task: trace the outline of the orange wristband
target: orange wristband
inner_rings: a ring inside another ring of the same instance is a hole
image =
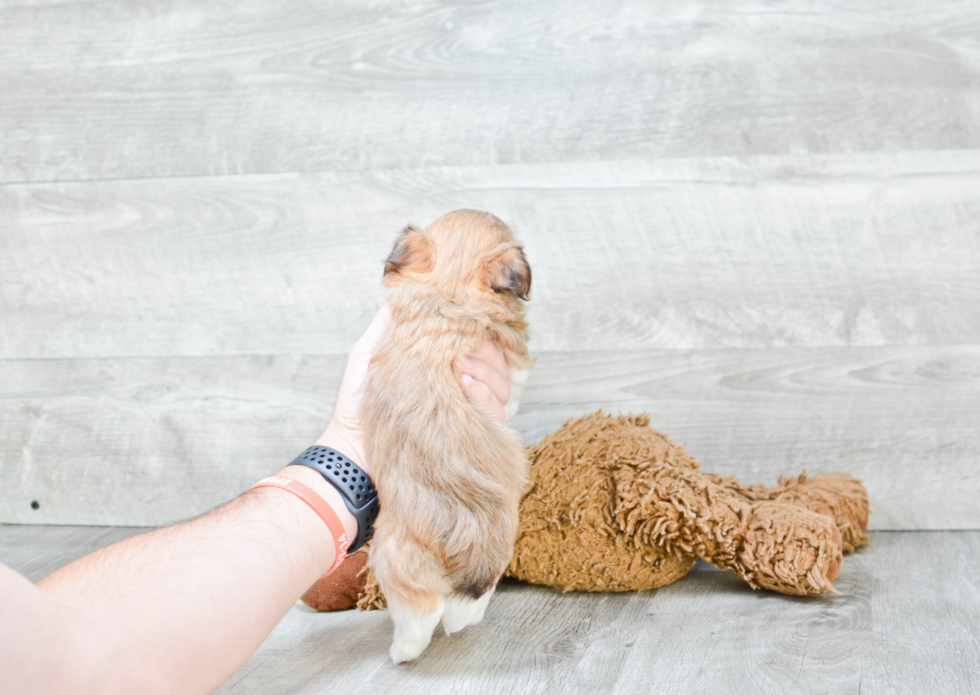
[[[336,551],[334,564],[323,576],[330,574],[339,566],[346,556],[349,544],[343,524],[332,508],[313,490],[307,486],[295,480],[282,476],[271,476],[262,479],[248,489],[250,490],[261,487],[276,487],[291,493],[303,501],[315,511],[329,528],[334,539]]]

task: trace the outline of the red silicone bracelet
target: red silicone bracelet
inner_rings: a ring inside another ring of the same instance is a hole
[[[332,508],[313,490],[304,484],[289,478],[281,476],[271,476],[262,479],[248,489],[250,490],[261,487],[276,487],[291,493],[303,501],[314,510],[326,524],[330,530],[335,542],[336,551],[334,564],[323,576],[330,574],[339,566],[346,556],[349,544],[343,524]]]

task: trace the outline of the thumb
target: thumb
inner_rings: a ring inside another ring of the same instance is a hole
[[[391,310],[387,302],[382,305],[357,343],[358,350],[364,352],[366,357],[370,358],[376,350],[383,338],[391,318]]]

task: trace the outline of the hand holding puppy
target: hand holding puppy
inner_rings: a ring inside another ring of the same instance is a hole
[[[506,421],[505,408],[512,394],[511,377],[511,370],[500,348],[490,342],[485,342],[482,346],[465,354],[458,369],[461,373],[460,383],[468,400],[478,407],[483,408],[492,419],[501,423]]]
[[[383,304],[363,334],[350,351],[332,417],[326,429],[315,443],[336,449],[358,463],[370,474],[370,464],[365,454],[363,429],[360,416],[363,397],[362,385],[371,359],[383,339],[391,318],[390,306]],[[457,366],[462,390],[469,401],[486,412],[490,418],[501,423],[505,421],[505,408],[511,396],[511,370],[500,348],[489,341],[465,354]]]

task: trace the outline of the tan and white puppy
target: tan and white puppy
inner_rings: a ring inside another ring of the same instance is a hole
[[[440,218],[425,229],[406,227],[386,262],[384,283],[394,289],[388,301],[393,315],[388,334],[372,359],[365,384],[362,418],[365,430],[366,452],[379,493],[380,510],[369,561],[386,599],[395,630],[390,654],[394,664],[414,659],[427,647],[440,620],[447,635],[479,622],[497,583],[511,558],[518,524],[518,505],[527,480],[527,459],[518,433],[495,421],[464,397],[459,384],[458,361],[465,352],[490,340],[501,348],[512,371],[513,388],[506,415],[513,416],[519,391],[533,362],[527,353],[524,305],[531,287],[531,270],[509,227],[491,213],[459,209]]]

